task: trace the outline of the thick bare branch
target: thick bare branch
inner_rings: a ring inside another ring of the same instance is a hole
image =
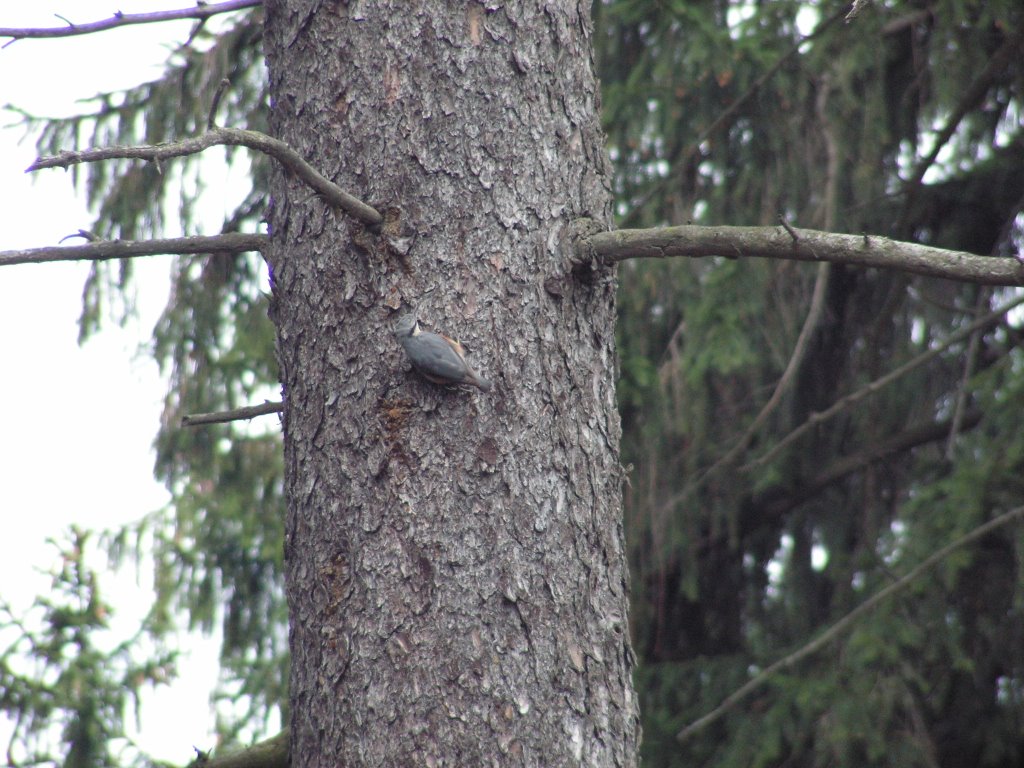
[[[83,24],[70,23],[66,26],[49,28],[0,28],[0,36],[14,39],[41,38],[56,38],[87,34],[116,28],[121,26],[187,19],[204,21],[214,15],[262,5],[262,0],[229,0],[219,3],[198,2],[195,6],[183,9],[131,14],[126,14],[118,11],[110,18]]]
[[[719,256],[730,258],[754,257],[853,264],[988,285],[1024,285],[1024,266],[1017,259],[985,256],[897,241],[878,236],[838,234],[792,228],[792,234],[781,228],[751,227],[711,227],[689,225],[672,227],[601,232],[579,240],[578,246],[581,258],[598,257],[614,262],[634,258],[700,257]]]
[[[960,538],[932,554],[902,577],[882,589],[841,618],[816,638],[789,655],[770,665],[730,695],[710,712],[684,728],[677,735],[678,740],[684,740],[716,721],[781,670],[788,668],[826,646],[850,628],[866,613],[882,602],[910,585],[929,569],[958,549],[979,539],[1000,527],[1015,520],[1024,514],[1024,506],[1013,509],[979,526]]]
[[[260,416],[279,413],[283,410],[283,403],[267,401],[263,404],[254,406],[248,406],[227,411],[187,415],[182,420],[182,426],[196,426],[217,423],[223,423],[232,421],[247,420]]]
[[[112,259],[167,254],[234,253],[250,251],[262,251],[270,239],[264,234],[226,233],[214,236],[198,236],[140,241],[97,241],[77,246],[59,246],[7,251],[0,251],[0,267],[18,264],[84,260],[98,261]]]
[[[318,172],[293,149],[283,141],[256,131],[216,127],[199,136],[178,141],[155,145],[121,146],[96,148],[79,151],[63,151],[53,156],[40,158],[27,168],[29,172],[47,168],[66,168],[77,163],[98,162],[113,159],[137,159],[155,162],[195,154],[217,145],[242,146],[271,156],[307,184],[329,204],[371,226],[378,226],[384,219],[377,210],[347,193]]]

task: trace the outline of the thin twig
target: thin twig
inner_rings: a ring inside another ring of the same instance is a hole
[[[995,79],[1013,59],[1024,40],[1024,31],[1007,38],[1002,45],[992,56],[986,67],[967,88],[956,107],[936,137],[931,152],[918,163],[907,182],[908,185],[919,185],[928,169],[934,163],[942,149],[955,132],[960,122],[983,98]]]
[[[53,156],[39,158],[28,168],[29,172],[47,168],[66,168],[73,164],[119,159],[137,159],[155,162],[195,154],[216,145],[243,146],[268,155],[277,160],[320,195],[326,202],[371,226],[378,226],[384,219],[377,210],[349,194],[322,175],[285,142],[257,131],[218,127],[199,136],[157,145],[117,146],[73,151],[65,150]]]
[[[800,239],[797,233],[794,229],[788,222],[784,216],[780,214],[778,218],[780,224],[792,238],[794,244],[798,243]]]
[[[269,242],[268,236],[260,234],[238,233],[226,233],[215,236],[197,236],[139,241],[96,241],[76,246],[58,246],[6,251],[0,251],[0,267],[18,264],[84,260],[99,261],[111,259],[167,254],[233,253],[263,250]]]
[[[95,242],[101,239],[91,231],[83,229],[80,229],[76,232],[65,236],[58,242],[62,243],[70,239],[81,238],[89,242]]]
[[[211,101],[207,123],[207,130],[213,130],[216,126],[216,114],[218,110],[220,102],[226,90],[231,84],[229,79],[225,77],[221,79]]]
[[[229,0],[225,2],[211,4],[200,1],[193,7],[183,9],[131,14],[116,12],[111,18],[83,24],[76,24],[58,15],[57,17],[67,22],[67,26],[51,28],[0,28],[0,36],[14,39],[43,38],[56,38],[87,34],[129,25],[185,19],[205,20],[214,15],[263,5],[261,0]]]
[[[1010,310],[1024,302],[1024,296],[1020,296],[973,322],[933,348],[929,349],[879,378],[841,399],[824,411],[811,414],[809,418],[779,441],[772,449],[748,464],[741,467],[740,471],[747,472],[764,465],[780,454],[783,450],[811,429],[843,412],[856,403],[933,359],[955,344],[969,337],[974,333],[997,321]]]
[[[958,549],[973,542],[1024,514],[1024,506],[1016,508],[977,527],[962,537],[935,552],[902,577],[887,586],[848,613],[817,637],[794,652],[770,665],[730,695],[710,712],[682,729],[677,735],[677,739],[684,740],[718,720],[752,692],[760,687],[778,672],[795,664],[824,647],[853,625],[863,615],[883,601],[904,589],[917,579],[920,575]]]
[[[800,38],[761,75],[754,82],[747,91],[730,104],[710,125],[700,132],[697,137],[690,145],[693,150],[722,126],[742,107],[759,92],[762,87],[775,75],[788,60],[797,54],[802,46],[816,38],[823,33],[839,19],[845,15],[846,10],[843,6],[826,19],[822,21],[807,35]]]
[[[946,419],[917,425],[890,436],[881,442],[869,445],[852,454],[842,457],[815,476],[808,478],[798,478],[796,486],[787,489],[783,497],[776,496],[777,487],[770,487],[752,498],[750,505],[763,520],[778,520],[790,511],[812,499],[824,490],[848,476],[874,463],[931,442],[944,439],[949,434],[952,420]],[[960,427],[962,432],[973,429],[982,421],[983,412],[976,409],[968,409],[962,416]]]
[[[719,130],[737,114],[789,60],[799,52],[800,48],[823,33],[845,14],[845,7],[840,9],[821,22],[807,35],[800,38],[751,84],[751,86],[725,109],[672,159],[673,167],[685,168],[707,138]],[[638,203],[627,215],[625,223],[638,211],[642,210],[645,204],[668,184],[672,183],[676,178],[672,173],[653,181]]]
[[[194,426],[243,420],[248,420],[260,416],[283,412],[283,403],[267,401],[263,404],[254,406],[248,406],[226,411],[186,415],[182,420],[182,426]]]

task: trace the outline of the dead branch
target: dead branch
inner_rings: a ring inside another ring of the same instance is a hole
[[[99,162],[114,159],[138,159],[159,163],[168,159],[196,154],[216,145],[241,146],[270,155],[310,187],[330,205],[342,210],[370,226],[378,226],[384,219],[377,210],[349,194],[322,175],[285,142],[257,131],[216,127],[199,136],[156,145],[119,146],[95,148],[78,151],[65,150],[53,156],[39,158],[25,170],[29,172],[47,168],[66,168],[71,165],[88,162]]]
[[[76,246],[58,246],[6,251],[0,251],[0,267],[18,264],[84,260],[100,261],[111,259],[167,254],[234,253],[263,250],[270,240],[265,234],[225,233],[214,236],[197,236],[139,241],[96,241]]]
[[[83,24],[76,24],[69,22],[66,26],[49,28],[0,28],[0,36],[14,39],[27,39],[56,38],[87,34],[129,25],[159,22],[172,20],[193,19],[204,21],[214,15],[263,5],[261,0],[229,0],[225,2],[210,4],[198,1],[194,7],[145,13],[128,14],[118,11],[110,18]]]
[[[226,411],[198,414],[186,415],[182,420],[182,426],[194,426],[243,420],[250,420],[255,417],[283,412],[283,403],[267,401],[263,404],[254,406],[248,406]]]
[[[580,259],[596,257],[613,262],[634,258],[702,257],[715,256],[730,258],[752,257],[853,264],[988,285],[1024,285],[1024,266],[1014,258],[991,257],[892,240],[886,237],[827,233],[813,230],[757,227],[712,227],[688,225],[661,228],[616,230],[596,233],[577,242]]]

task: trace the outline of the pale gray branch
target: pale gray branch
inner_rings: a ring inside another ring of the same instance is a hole
[[[596,256],[613,262],[634,258],[700,257],[717,256],[736,258],[754,257],[853,264],[988,285],[1024,285],[1024,266],[1017,259],[985,256],[893,240],[879,236],[837,234],[794,228],[795,238],[782,227],[711,227],[689,225],[651,229],[619,230],[598,233],[579,240],[580,257]]]
[[[265,234],[226,233],[214,236],[197,236],[139,241],[96,241],[76,246],[58,246],[6,251],[0,251],[0,267],[18,264],[84,260],[100,261],[111,259],[167,254],[232,253],[263,250],[270,240]]]
[[[247,420],[260,416],[280,413],[283,409],[283,403],[268,401],[263,404],[254,406],[248,406],[226,411],[187,415],[182,420],[182,426],[194,426],[217,423],[223,423],[232,421]]]
[[[168,159],[195,154],[217,145],[242,146],[267,154],[277,160],[324,199],[330,205],[341,210],[371,226],[379,225],[384,219],[377,210],[347,193],[316,170],[293,149],[283,141],[256,131],[216,127],[199,136],[156,145],[120,146],[96,148],[77,151],[65,150],[53,156],[40,158],[27,168],[29,172],[47,168],[66,168],[73,164],[104,161],[112,159],[139,159],[158,163]]]
[[[128,14],[117,11],[112,17],[98,21],[81,24],[70,23],[66,26],[47,28],[0,28],[0,37],[8,37],[13,39],[42,38],[55,38],[87,34],[116,28],[121,26],[187,19],[205,20],[214,15],[262,5],[262,0],[228,0],[227,2],[213,3],[198,2],[195,6],[187,8],[144,13]]]

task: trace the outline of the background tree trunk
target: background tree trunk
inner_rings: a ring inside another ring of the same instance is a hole
[[[285,395],[286,581],[291,617],[292,764],[385,765],[630,765],[636,762],[639,717],[631,686],[632,655],[627,630],[627,592],[620,503],[619,423],[615,405],[615,271],[576,276],[571,272],[570,222],[584,215],[608,224],[610,204],[591,51],[588,3],[508,3],[492,12],[477,4],[379,2],[343,4],[274,1],[266,3],[266,51],[271,83],[273,131],[342,186],[378,207],[397,207],[391,230],[416,236],[409,255],[401,259],[378,237],[328,210],[299,183],[278,172],[272,182],[272,302]],[[424,325],[464,340],[475,365],[496,384],[491,394],[439,388],[413,374],[390,329],[402,300],[418,305]]]

